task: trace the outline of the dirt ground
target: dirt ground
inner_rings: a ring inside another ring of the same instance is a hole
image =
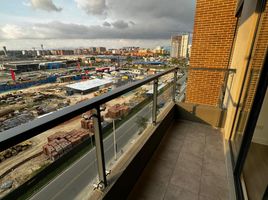
[[[19,163],[42,150],[43,145],[47,143],[47,137],[59,131],[69,131],[73,129],[80,129],[81,125],[80,121],[82,116],[78,116],[41,134],[37,136],[30,139],[33,143],[32,147],[0,163],[0,175],[13,166]],[[28,178],[30,178],[31,174],[50,161],[47,160],[46,156],[42,154],[43,155],[39,156],[20,166],[7,175],[0,181],[0,185],[8,180],[14,180],[13,187],[16,187],[24,182]],[[52,83],[54,84],[49,84],[37,86],[22,90],[25,92],[30,93],[39,92],[43,92],[47,90],[54,89],[62,88],[71,83]],[[90,93],[85,95],[77,94],[70,96],[65,95],[65,90],[58,90],[60,91],[57,95],[65,96],[64,100],[70,99],[70,105],[73,105],[81,101],[93,98],[95,93]],[[140,90],[137,90],[133,92],[110,101],[106,103],[106,108],[112,106],[116,104],[122,104],[128,102],[135,97],[135,93]],[[146,85],[141,88],[147,90],[151,89],[152,85]],[[10,190],[3,192],[0,191],[0,198]],[[108,109],[103,113],[105,115]],[[166,80],[170,78],[171,77],[167,77]]]
[[[26,181],[38,170],[43,166],[50,163],[51,161],[48,160],[44,154],[41,155],[27,162],[15,169],[2,179],[1,182],[3,183],[10,180],[13,180],[12,188],[9,189],[4,191],[5,190],[1,191],[0,189],[0,198],[6,195],[7,193],[16,188],[20,185]]]
[[[33,144],[30,148],[12,157],[7,159],[0,163],[0,175],[13,166],[19,163],[33,155],[41,151],[43,146],[47,143],[47,137],[59,131],[69,131],[73,129],[81,129],[81,116],[78,116],[57,126],[52,129],[48,130],[37,136],[30,139]],[[14,180],[13,187],[16,187],[24,182],[28,178],[30,178],[30,175],[44,165],[48,161],[45,155],[43,155],[35,158],[17,168],[3,178],[2,181],[0,178],[0,185],[8,180]],[[134,97],[132,93],[128,93],[128,95],[125,95],[110,101],[105,104],[107,108],[116,104],[122,104],[130,101]],[[65,97],[71,100],[71,104],[75,104],[80,101],[95,97],[93,93],[84,95],[76,94],[72,96],[67,96]],[[65,84],[49,84],[47,85],[39,86],[27,89],[25,92],[31,92],[42,91],[50,88],[50,87],[54,88],[63,86]],[[7,193],[5,192],[0,192],[0,196]],[[105,115],[108,109],[102,113]]]

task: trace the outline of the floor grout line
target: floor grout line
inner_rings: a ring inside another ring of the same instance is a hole
[[[177,155],[175,152],[173,157],[168,159],[167,162],[172,159],[173,162],[174,160],[174,165],[171,165],[168,177],[165,180],[168,182],[164,184],[163,185],[162,195],[158,198],[163,200],[167,198],[169,189],[172,183],[171,182],[173,176],[174,178],[176,166],[179,165],[179,160],[181,156],[182,158],[183,152],[183,148],[186,146],[187,136],[190,136],[191,134],[195,134],[196,131],[200,131],[200,130],[197,125],[196,127],[191,127],[195,124],[184,122],[187,123],[186,125],[182,123],[182,126],[178,126],[175,121],[172,125],[168,128],[167,133],[163,139],[160,144],[163,143],[164,145],[159,149],[155,149],[158,150],[162,151],[161,149],[170,144],[171,143],[176,145],[177,144],[174,138],[172,139],[171,137],[177,134],[182,134],[182,137],[177,137],[180,139],[175,139],[179,141],[180,146],[177,151]],[[203,145],[199,149],[200,153],[202,153],[202,156],[200,156],[198,163],[200,163],[200,177],[194,177],[200,180],[196,180],[198,185],[198,192],[194,194],[191,190],[186,190],[191,193],[196,195],[197,199],[199,199],[200,200],[202,192],[202,177],[204,177],[206,172],[206,156],[205,152],[207,148],[211,148],[209,145],[211,141],[210,134],[206,134],[210,131],[206,126],[204,129],[201,127],[202,134],[204,131],[204,139],[202,142]],[[159,182],[161,180],[156,179],[156,182]],[[219,142],[217,138],[214,139],[217,139],[215,142]],[[172,143],[175,142],[174,144]]]
[[[175,166],[177,165],[178,160],[181,153],[181,149],[183,148],[185,140],[185,138],[184,136],[182,145],[179,151],[179,153],[176,159],[176,161],[173,168],[172,172],[168,180],[167,186],[164,193],[163,200],[164,200],[168,189],[169,184],[170,186],[171,179],[173,176],[175,170]]]
[[[198,199],[200,199],[201,194],[201,190],[202,178],[204,165],[205,155],[205,151],[207,140],[207,136],[205,133],[205,142],[203,151],[203,155],[201,165],[201,171],[199,184]]]

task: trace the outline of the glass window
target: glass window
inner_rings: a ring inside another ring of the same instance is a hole
[[[267,122],[268,116],[268,93],[266,90],[266,95],[262,107],[257,123],[251,143],[249,151],[244,165],[242,174],[245,184],[247,192],[248,198],[251,200],[257,200],[262,199],[263,196],[267,187],[268,181],[268,126]]]

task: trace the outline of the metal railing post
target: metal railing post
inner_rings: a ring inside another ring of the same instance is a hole
[[[156,79],[154,80],[153,89],[153,101],[152,116],[152,122],[155,126],[156,123],[157,117],[157,104],[158,88],[158,79]]]
[[[173,92],[173,102],[175,103],[176,102],[176,98],[177,86],[177,70],[175,70],[174,75],[174,79]]]
[[[105,188],[107,185],[106,173],[105,164],[104,150],[103,143],[102,131],[101,122],[101,117],[100,108],[98,105],[96,108],[92,109],[92,112],[94,116],[93,118],[94,130],[95,141],[96,151],[97,164],[98,168],[99,181],[100,181],[99,185],[103,188]]]

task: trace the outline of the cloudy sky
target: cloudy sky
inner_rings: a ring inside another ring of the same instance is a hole
[[[0,46],[7,46],[8,49],[31,49],[32,47],[39,48],[41,43],[46,48],[70,48],[96,46],[105,46],[109,48],[116,48],[124,46],[130,46],[153,47],[161,45],[169,45],[170,36],[175,33],[182,32],[191,32],[193,27],[195,0],[0,0]]]

